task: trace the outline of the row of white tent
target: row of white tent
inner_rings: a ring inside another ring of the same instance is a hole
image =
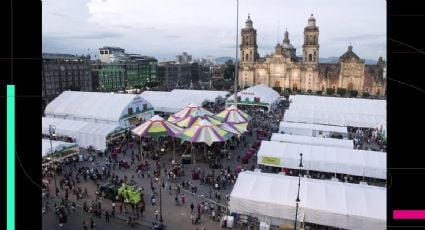
[[[174,113],[180,110],[184,107],[190,103],[194,103],[202,106],[206,102],[217,102],[215,101],[221,99],[225,100],[230,93],[226,91],[220,91],[198,90],[191,90],[175,89],[170,92],[162,91],[145,91],[140,95],[152,104],[154,111],[168,113]]]
[[[57,118],[43,117],[42,120],[42,134],[49,135],[49,125],[55,125],[55,132],[59,135],[71,137],[75,139],[77,144],[81,147],[87,148],[85,147],[91,146],[95,149],[102,151],[106,149],[106,144],[107,136],[112,133],[116,132],[119,128],[118,122],[115,124],[111,123],[107,124],[72,120],[62,119]]]
[[[280,101],[280,96],[278,92],[267,86],[263,84],[260,84],[253,86],[243,90],[239,92],[237,92],[237,96],[240,97],[240,102],[237,103],[240,104],[245,104],[247,101],[251,103],[255,103],[255,98],[259,98],[259,103],[265,105],[269,108],[275,104],[276,103]],[[227,99],[228,103],[233,103],[234,101],[234,94]]]
[[[381,126],[386,126],[386,100],[380,100],[365,99],[351,98],[328,97],[318,96],[294,95],[289,97],[290,107],[285,113],[284,121],[305,123],[329,125],[358,127],[365,128],[378,128]]]
[[[352,149],[354,148],[354,144],[352,140],[343,139],[331,138],[318,137],[304,136],[295,135],[287,134],[273,133],[271,137],[271,141],[278,142],[282,142],[299,144],[312,145],[322,146],[335,147],[343,148]]]
[[[274,167],[298,169],[298,167],[300,160],[300,153],[303,153],[303,169],[323,172],[343,174],[368,177],[372,178],[385,179],[387,178],[386,162],[386,153],[384,152],[358,150],[343,148],[323,146],[267,141],[262,141],[260,148],[257,155],[257,161],[258,165],[274,166]]]
[[[52,140],[52,141],[48,139],[42,139],[42,157],[46,157],[57,152],[60,152],[64,150],[72,147],[76,147],[78,145],[75,143],[69,143],[61,141]],[[53,153],[52,151],[53,149]]]
[[[346,183],[305,178],[301,178],[301,183],[299,195],[300,199],[299,207],[297,217],[298,221],[311,223],[339,228],[357,230],[372,229],[377,230],[382,229],[386,229],[386,188],[366,185]],[[231,212],[258,217],[260,221],[264,221],[277,226],[293,222],[295,215],[296,204],[295,200],[297,196],[298,186],[298,177],[286,176],[282,175],[244,171],[239,174],[236,182],[230,196],[229,208]]]
[[[292,122],[305,123],[340,126],[348,126],[366,128],[377,128],[381,125],[386,123],[386,115],[361,114],[333,111],[317,111],[309,109],[292,109],[290,105],[290,108],[285,112],[284,121]]]
[[[331,134],[338,134],[344,137],[347,137],[348,133],[348,131],[347,127],[335,126],[306,123],[302,123],[282,121],[279,125],[279,133],[290,134],[294,135],[309,136],[313,137],[320,136],[328,136]],[[285,112],[285,119],[287,115]]]
[[[363,99],[357,98],[350,98],[330,97],[320,96],[298,95],[292,95],[288,98],[291,103],[291,109],[306,109],[316,111],[322,111],[339,112],[357,114],[382,115],[386,115],[386,100]]]

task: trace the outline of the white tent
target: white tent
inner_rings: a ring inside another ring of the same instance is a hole
[[[48,139],[42,139],[42,158],[51,154],[51,146],[52,148],[53,146],[53,153],[63,151],[61,150],[67,149],[73,147],[78,145],[75,143],[69,143],[61,141],[57,141],[53,140],[51,141],[52,145],[52,146],[50,144],[50,140]]]
[[[293,135],[287,134],[273,133],[271,137],[271,141],[278,142],[282,142],[300,144],[318,145],[321,146],[338,147],[342,148],[353,149],[354,148],[354,144],[352,140],[339,139],[333,138],[313,137],[307,136]]]
[[[107,93],[91,92],[69,91],[64,91],[46,106],[45,113],[46,117],[61,118],[65,119],[101,123],[113,123],[124,122],[119,124],[123,127],[128,127],[129,124],[122,121],[132,116],[142,115],[145,120],[150,118],[153,114],[152,107],[146,100],[135,94],[123,94]],[[132,114],[128,114],[131,107]]]
[[[158,91],[145,91],[140,95],[151,103],[155,111],[169,113],[174,113],[180,110],[188,104],[193,103],[201,105],[205,102],[215,102],[215,100],[221,98],[225,99],[227,94],[230,94],[226,91],[220,91],[198,90],[184,90],[176,89],[170,92]]]
[[[381,123],[386,122],[386,115],[361,114],[357,113],[338,112],[332,111],[316,111],[308,109],[295,109],[289,108],[285,113],[284,117],[284,121],[305,123],[316,124],[328,125],[345,126],[360,127],[367,128],[378,128]]]
[[[303,169],[324,172],[346,174],[356,176],[364,176],[373,178],[386,179],[387,172],[386,167],[386,152],[368,151],[331,147],[308,145],[267,141],[262,141],[257,156],[257,164],[278,167],[283,167],[287,168],[298,169],[300,158],[300,153],[303,153]]]
[[[261,105],[266,106],[269,108],[275,103],[279,101],[280,97],[279,93],[263,84],[259,84],[248,88],[237,93],[237,96],[241,98],[238,104],[242,104]],[[228,104],[229,103],[234,103],[234,94],[227,99]],[[260,102],[255,102],[255,98],[259,98]]]
[[[54,125],[56,129],[56,133],[59,135],[72,137],[72,138],[76,139],[76,143],[81,147],[86,148],[89,146],[93,146],[95,149],[103,151],[106,147],[106,137],[110,134],[119,129],[118,123],[112,124],[95,123],[91,122],[69,120],[56,118],[42,117],[42,133],[48,135],[49,135],[49,125]]]
[[[357,230],[372,229],[377,230],[386,228],[386,188],[373,186],[337,182],[312,179],[308,178],[301,178],[300,195],[300,200],[297,218],[299,221],[347,229]],[[229,204],[231,212],[258,217],[262,221],[268,222],[276,226],[293,221],[295,216],[295,210],[298,185],[298,177],[244,171],[239,174],[236,182],[230,196],[230,200]]]
[[[283,133],[295,135],[310,136],[320,136],[324,135],[327,136],[331,133],[336,133],[341,135],[345,137],[349,134],[348,133],[347,127],[333,126],[327,125],[323,125],[307,123],[301,123],[282,121],[284,122],[280,122],[279,129],[279,133],[283,132]],[[287,115],[285,112],[285,119]]]
[[[322,96],[296,95],[291,95],[289,99],[292,103],[290,104],[291,109],[306,109],[316,111],[332,111],[338,113],[367,114],[370,115],[386,115],[386,100],[365,99],[355,98],[328,97]]]

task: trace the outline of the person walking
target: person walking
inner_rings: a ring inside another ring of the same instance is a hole
[[[155,218],[157,222],[158,220],[158,216],[159,214],[158,209],[155,209],[155,213],[154,211],[155,215]]]
[[[185,203],[185,194],[182,194],[181,199],[183,206]]]
[[[95,228],[95,224],[93,218],[91,218],[90,224],[90,228],[93,229]]]
[[[109,211],[106,211],[105,216],[106,223],[109,223],[110,217]]]
[[[88,230],[88,228],[87,224],[85,220],[83,220],[82,225],[83,230]]]
[[[191,210],[191,213],[193,213],[194,207],[193,201],[190,206]]]

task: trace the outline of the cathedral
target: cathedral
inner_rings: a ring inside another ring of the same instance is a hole
[[[288,30],[285,32],[282,44],[278,43],[273,54],[260,57],[257,50],[257,34],[249,14],[245,27],[241,30],[240,63],[238,82],[242,88],[256,85],[261,83],[271,87],[279,87],[282,89],[290,89],[295,91],[314,92],[320,91],[325,94],[327,88],[333,88],[336,92],[338,88],[344,88],[349,92],[353,90],[357,91],[360,96],[364,93],[376,96],[382,96],[386,94],[386,64],[381,56],[376,64],[370,65],[353,52],[353,47],[350,45],[345,53],[339,58],[339,62],[334,64],[330,63],[319,63],[319,27],[316,26],[316,21],[312,14],[308,20],[308,24],[304,29],[304,43],[302,47],[302,57],[296,56],[296,50],[290,42]]]

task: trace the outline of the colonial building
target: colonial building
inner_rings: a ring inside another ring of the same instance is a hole
[[[380,56],[378,63],[373,65],[364,64],[366,62],[353,52],[353,48],[350,44],[347,51],[340,58],[338,63],[332,64],[325,64],[319,63],[319,27],[317,27],[315,18],[311,15],[307,25],[304,29],[304,43],[302,47],[302,57],[296,56],[296,50],[290,42],[288,30],[285,32],[282,44],[278,43],[273,54],[262,57],[258,54],[257,37],[257,32],[250,17],[246,20],[246,26],[241,31],[240,59],[239,78],[239,86],[246,87],[262,83],[270,87],[278,87],[285,89],[308,91],[314,92],[319,91],[325,92],[327,88],[345,88],[348,92],[354,90],[360,94],[365,93],[378,96],[385,95],[386,82],[385,75],[386,64]]]

